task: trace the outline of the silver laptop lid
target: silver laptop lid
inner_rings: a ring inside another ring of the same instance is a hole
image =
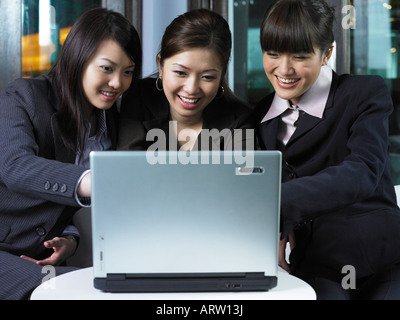
[[[218,273],[263,272],[267,275],[276,275],[278,263],[278,250],[281,170],[281,153],[272,151],[240,152],[157,152],[92,152],[91,157],[92,183],[92,213],[93,259],[95,277],[104,277],[108,274],[151,273]]]

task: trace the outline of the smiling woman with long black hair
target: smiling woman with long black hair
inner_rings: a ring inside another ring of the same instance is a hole
[[[79,234],[70,224],[73,215],[80,207],[88,205],[91,189],[91,181],[89,167],[89,153],[94,150],[98,151],[115,149],[117,137],[117,121],[116,100],[132,86],[134,78],[139,77],[141,66],[141,47],[139,37],[134,27],[120,14],[101,8],[97,8],[84,13],[73,26],[63,46],[61,54],[49,74],[32,79],[17,79],[0,93],[0,244],[0,299],[27,299],[34,288],[40,285],[47,273],[42,273],[43,265],[54,265],[56,275],[70,271],[72,268],[58,266],[76,250]]]

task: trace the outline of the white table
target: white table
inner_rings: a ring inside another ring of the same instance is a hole
[[[80,270],[61,275],[51,279],[40,286],[32,293],[31,300],[316,300],[316,295],[313,289],[305,282],[289,274],[282,270],[278,271],[278,286],[267,292],[209,292],[187,293],[108,293],[95,289],[93,285],[93,268],[86,268]]]

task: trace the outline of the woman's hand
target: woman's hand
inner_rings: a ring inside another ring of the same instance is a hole
[[[59,265],[74,254],[77,247],[77,241],[73,238],[56,237],[52,240],[46,241],[44,244],[45,247],[54,250],[54,253],[49,257],[43,260],[38,260],[25,256],[21,256],[21,258],[28,260],[32,262],[43,266],[50,265],[55,266]]]
[[[289,273],[291,272],[290,268],[290,264],[286,261],[286,250],[287,244],[289,241],[290,249],[291,250],[293,249],[295,245],[295,241],[294,236],[295,235],[291,234],[289,236],[279,242],[279,250],[278,263],[280,267]]]

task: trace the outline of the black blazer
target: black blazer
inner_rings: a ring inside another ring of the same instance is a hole
[[[59,127],[56,116],[60,107],[57,94],[49,77],[44,75],[34,79],[19,79],[12,83],[0,93],[0,220],[0,250],[5,251],[18,255],[22,254],[36,258],[45,257],[43,242],[56,236],[60,235],[79,207],[75,199],[75,192],[78,180],[86,168],[74,165],[76,155],[68,150],[61,142],[59,138]],[[115,120],[115,109],[107,111],[107,126],[115,148],[117,135]]]
[[[358,277],[367,276],[389,265],[400,261],[400,211],[396,203],[396,198],[390,172],[388,132],[388,118],[393,109],[391,97],[382,78],[375,76],[362,76],[338,75],[334,72],[332,85],[323,118],[319,119],[306,114],[302,117],[294,134],[283,151],[281,226],[283,237],[295,231],[297,245],[291,256],[292,267],[337,280],[343,279],[342,268],[347,265],[355,266]],[[259,102],[253,114],[259,140],[263,149],[272,150],[278,148],[277,137],[279,117],[260,124],[271,105],[274,93]]]
[[[149,131],[153,129],[160,129],[166,134],[166,149],[170,150],[169,141],[169,130],[170,112],[169,103],[164,93],[157,90],[155,85],[156,79],[152,78],[137,80],[132,90],[125,97],[122,103],[120,117],[118,149],[125,150],[147,150],[155,141],[146,141],[146,136]],[[232,135],[235,129],[245,129],[240,131],[242,135],[241,139],[240,148],[254,149],[254,140],[252,134],[246,135],[248,133],[252,133],[252,125],[248,118],[251,111],[248,107],[238,101],[228,102],[226,97],[214,99],[203,111],[203,129],[215,129],[222,133],[224,129],[228,129]],[[205,132],[203,130],[195,144],[201,148],[201,137]],[[219,144],[220,149],[224,149],[225,144]],[[246,129],[251,129],[247,132]]]

